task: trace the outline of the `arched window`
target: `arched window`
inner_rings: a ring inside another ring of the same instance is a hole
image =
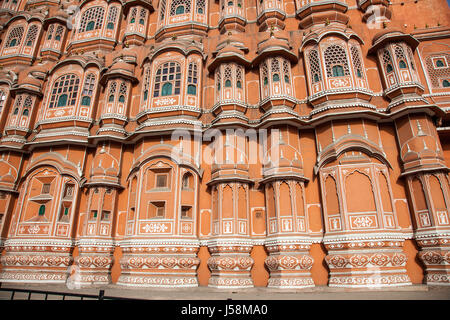
[[[406,69],[407,67],[406,63],[404,62],[406,61],[400,60],[399,63],[399,68],[402,69]]]
[[[122,103],[126,102],[125,101],[125,97],[127,93],[127,86],[125,82],[122,82],[119,89],[119,97],[118,101]]]
[[[331,45],[326,49],[324,53],[325,61],[326,68],[328,77],[347,76],[350,76],[349,69],[347,59],[347,54],[345,49],[342,46],[334,44],[336,45]]]
[[[19,108],[15,108],[15,111],[14,109],[13,115],[17,115],[19,111]]]
[[[182,182],[182,189],[189,189],[191,186],[192,175],[190,173],[186,173],[183,175]]]
[[[284,79],[286,84],[290,84],[290,64],[287,60],[283,60],[283,69]]]
[[[38,215],[41,216],[45,215],[45,205],[41,205],[39,208]]]
[[[105,12],[103,7],[96,6],[98,7],[93,7],[88,9],[82,14],[79,31],[77,31],[81,33],[87,31],[101,29],[103,24],[104,14]]]
[[[110,84],[109,91],[108,102],[114,102],[116,90],[117,85],[115,81],[112,81]]]
[[[199,14],[204,14],[205,12],[205,0],[196,0],[196,6],[198,15]]]
[[[442,84],[443,84],[443,87],[450,87],[450,82],[448,80],[444,80]]]
[[[319,60],[318,51],[316,50],[311,50],[309,54],[309,59],[311,78],[314,84],[315,83],[321,80],[321,70]]]
[[[445,66],[443,61],[441,60],[437,60],[436,63],[436,67],[444,67]]]
[[[0,115],[2,111],[6,101],[6,93],[2,90],[0,90]]]
[[[358,48],[356,46],[352,46],[350,49],[352,59],[353,67],[355,71],[356,76],[359,78],[363,78],[363,67],[362,62]]]
[[[56,30],[55,39],[56,41],[60,41],[64,30],[64,27],[62,26],[58,26]]]
[[[198,83],[197,65],[193,62],[192,61],[189,65],[188,70],[188,77],[187,82],[188,84],[187,89],[187,93],[192,95],[196,95],[197,81]]]
[[[275,82],[279,82],[280,80],[280,65],[278,59],[272,59],[271,63],[271,67],[272,81]]]
[[[139,24],[144,25],[145,23],[145,19],[147,14],[147,10],[145,9],[141,9],[140,14]]]
[[[175,95],[180,94],[181,78],[181,68],[179,64],[175,62],[166,62],[158,68],[155,78],[154,97],[159,97],[161,89],[161,96],[165,96],[175,94]]]
[[[118,8],[114,6],[109,8],[109,11],[107,19],[107,29],[112,30],[113,30],[116,22],[116,19],[118,15]]]
[[[37,36],[38,28],[36,25],[31,25],[29,29],[27,35],[25,43],[26,46],[32,46]]]
[[[137,8],[133,8],[131,12],[130,19],[130,23],[132,23],[130,24],[135,23],[135,21],[137,13]]]
[[[51,40],[53,33],[54,29],[54,25],[53,24],[49,26],[47,33],[47,40]]]
[[[239,80],[237,80],[236,85],[237,88],[241,89],[242,87],[242,82]]]
[[[13,28],[9,34],[8,39],[6,43],[6,47],[11,47],[18,46],[20,43],[24,32],[24,28],[21,26]]]
[[[58,107],[70,106],[74,106],[76,101],[78,90],[79,92],[79,78],[74,74],[65,74],[57,79],[54,83],[50,99],[49,108]]]
[[[261,75],[263,86],[267,86],[268,84],[268,76],[267,78],[268,70],[267,63],[265,62],[263,62],[261,66]]]
[[[166,4],[166,0],[161,0],[159,4],[160,8],[160,18],[159,16],[161,23],[164,20],[165,16]]]
[[[191,12],[191,0],[172,0],[170,10],[170,15],[172,16],[180,14],[189,13]]]
[[[383,52],[382,59],[384,67],[385,67],[386,73],[390,73],[393,71],[392,60],[391,56],[388,50],[384,50]]]
[[[231,87],[232,86],[231,81],[232,80],[227,79],[225,82],[225,87]]]
[[[150,78],[150,66],[147,65],[144,70],[145,70],[144,73],[143,92],[143,99],[144,103],[146,102],[148,98]]]
[[[29,114],[29,110],[28,109],[24,109],[23,113],[21,114],[24,116],[28,116]]]
[[[93,73],[91,73],[87,75],[83,88],[82,95],[83,96],[81,105],[85,106],[89,106],[91,101],[91,99],[95,85],[95,81],[96,77]]]

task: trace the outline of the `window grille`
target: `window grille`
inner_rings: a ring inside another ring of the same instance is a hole
[[[25,42],[25,45],[28,46],[32,46],[37,36],[38,28],[36,25],[33,25],[29,28]]]
[[[172,0],[170,10],[170,15],[173,16],[179,14],[190,13],[191,9],[191,1],[189,0]],[[178,8],[183,8],[183,10],[182,10]]]
[[[348,76],[350,75],[349,70],[347,59],[347,54],[345,49],[342,46],[334,44],[336,45],[331,45],[324,51],[326,69],[328,78],[329,77],[337,76],[333,74],[333,67],[339,66],[341,68],[334,68],[334,70],[342,70],[342,75],[338,71],[338,75]]]
[[[314,83],[318,82],[322,80],[320,63],[319,58],[318,51],[316,50],[311,50],[309,54],[309,58],[310,68],[312,83]]]
[[[101,29],[103,24],[104,14],[105,12],[103,7],[94,7],[87,9],[83,14],[81,20],[79,31],[81,33],[87,31]]]
[[[181,68],[179,64],[175,62],[167,62],[160,66],[157,71],[155,76],[154,97],[165,96],[175,94],[175,95],[180,94],[181,78]]]
[[[74,106],[76,101],[77,95],[79,88],[79,78],[74,74],[67,74],[58,78],[54,83],[49,104],[49,108],[57,107]]]
[[[12,47],[20,45],[22,37],[24,32],[24,28],[21,26],[13,28],[9,34],[8,39],[6,43],[6,47]]]
[[[356,46],[351,46],[350,49],[352,60],[354,71],[357,77],[362,78],[364,78],[364,74],[363,70],[362,63],[359,50],[358,49]]]
[[[197,65],[193,62],[192,61],[189,65],[188,70],[188,79],[187,84],[188,82],[187,93],[189,94],[196,95],[197,83],[198,76],[197,73]]]
[[[426,57],[425,63],[430,80],[433,87],[438,88],[442,87],[446,87],[450,79],[450,69],[449,64],[450,58],[450,54],[438,53],[440,54],[435,54],[431,56]],[[444,66],[447,65],[447,67],[436,68],[434,63],[435,63],[437,56],[444,64]]]

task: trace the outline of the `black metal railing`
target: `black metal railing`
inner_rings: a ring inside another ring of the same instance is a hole
[[[66,297],[76,297],[81,299],[79,300],[83,300],[87,298],[93,300],[93,299],[98,300],[139,300],[141,299],[136,299],[120,297],[106,296],[104,290],[99,290],[98,295],[73,293],[52,291],[30,290],[26,289],[6,288],[0,288],[0,292],[11,292],[10,300],[18,300],[20,299],[14,299],[17,292],[18,293],[27,293],[28,295],[26,299],[21,296],[20,300],[32,300],[32,295],[35,294],[43,295],[45,296],[44,300],[48,300],[49,295],[62,297],[61,300],[65,300]],[[41,299],[35,299],[38,300],[43,300]]]

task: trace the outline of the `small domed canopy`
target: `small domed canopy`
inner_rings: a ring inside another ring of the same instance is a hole
[[[364,44],[363,40],[351,29],[344,25],[337,24],[330,26],[326,26],[309,33],[310,34],[305,34],[303,39],[302,44],[299,50],[301,51],[305,46],[311,42],[317,44],[323,39],[329,36],[334,35],[342,38],[348,41],[348,40],[353,39],[357,40],[360,44]]]
[[[369,49],[368,54],[372,54],[376,53],[379,48],[384,46],[388,43],[402,41],[407,43],[411,48],[413,50],[419,45],[419,41],[409,34],[406,34],[399,30],[395,29],[386,29],[381,32],[377,33],[374,37],[372,41],[372,47]]]
[[[239,44],[235,42],[230,40],[226,41],[224,46],[214,52],[215,56],[214,58],[208,66],[208,70],[211,72],[215,70],[220,63],[235,62],[245,67],[249,67],[252,63],[247,59],[245,58],[244,53],[247,49],[239,46]]]
[[[252,64],[255,66],[257,65],[268,56],[281,56],[289,60],[294,63],[298,61],[297,56],[291,51],[291,47],[288,42],[287,39],[275,36],[272,36],[262,41],[258,45],[258,53],[257,57],[253,60]]]
[[[138,6],[138,5],[143,7],[147,9],[151,12],[155,11],[153,4],[151,0],[126,0],[124,1],[123,10],[124,14],[126,15],[131,7]]]
[[[202,59],[206,60],[206,54],[204,53],[203,44],[197,41],[178,39],[167,39],[159,44],[151,48],[149,53],[143,61],[142,66],[148,61],[152,61],[159,55],[165,52],[172,51],[177,51],[186,56],[195,53],[201,55]]]

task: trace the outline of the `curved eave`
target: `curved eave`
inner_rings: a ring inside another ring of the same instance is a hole
[[[275,180],[296,180],[300,181],[309,182],[309,179],[302,175],[290,173],[283,173],[278,175],[276,174],[272,175],[268,175],[268,176],[258,181],[258,185],[264,184]]]
[[[405,42],[414,50],[419,45],[419,41],[409,34],[405,34],[400,32],[391,32],[393,33],[388,33],[384,35],[377,39],[370,49],[368,50],[368,54],[376,54],[377,50],[382,47],[388,43],[404,41]]]
[[[255,182],[252,180],[248,178],[240,177],[233,175],[234,176],[220,177],[211,179],[210,181],[206,183],[208,185],[206,186],[211,186],[215,184],[221,183],[234,182],[241,182],[250,184],[254,184]]]
[[[148,9],[150,12],[151,13],[155,11],[153,4],[151,1],[133,0],[129,1],[128,1],[123,4],[123,11],[125,15],[127,15],[130,8],[137,5],[140,5]]]
[[[129,80],[134,84],[138,83],[140,81],[134,76],[129,74],[129,72],[130,71],[117,69],[118,70],[108,71],[103,74],[100,80],[101,85],[106,83],[108,79],[113,78],[118,78],[127,79]]]
[[[126,4],[121,0],[103,0],[107,3],[115,2],[119,3],[122,7]],[[84,5],[88,3],[92,2],[92,0],[85,0],[80,2],[79,7],[80,9],[83,8]]]
[[[224,53],[220,54],[215,58],[212,61],[208,66],[208,70],[211,72],[215,70],[220,63],[235,62],[247,68],[251,66],[252,64],[251,62],[241,55],[233,52],[229,53]]]
[[[19,11],[19,13],[8,20],[3,26],[5,28],[7,28],[9,24],[15,21],[16,20],[24,19],[27,23],[29,23],[33,21],[39,21],[42,25],[45,19],[38,16],[35,16],[23,13],[24,12],[20,13]]]
[[[323,32],[314,32],[315,35],[307,35],[303,41],[298,51],[302,51],[305,46],[311,42],[318,44],[322,41],[322,39],[331,35],[337,35],[344,38],[347,41],[353,38],[354,39],[358,41],[361,45],[364,45],[364,42],[361,37],[359,37],[356,33],[352,32],[350,33],[346,33],[342,31],[336,30],[331,29]],[[324,27],[327,28],[329,27]]]
[[[256,58],[252,61],[252,67],[259,65],[259,63],[263,60],[268,56],[281,56],[286,58],[292,62],[292,63],[296,63],[298,61],[298,57],[292,52],[286,48],[284,48],[280,46],[275,46],[277,47],[270,47],[266,48],[260,52]]]
[[[61,67],[66,66],[64,65],[76,64],[80,65],[83,69],[85,69],[92,65],[97,67],[100,71],[101,72],[106,69],[105,67],[101,65],[98,61],[92,60],[87,60],[87,62],[84,58],[70,57],[56,64],[49,72],[49,74],[51,74],[56,70]]]
[[[199,54],[202,58],[205,61],[207,57],[207,53],[206,55],[201,48],[195,46],[191,46],[184,48],[180,48],[179,44],[169,43],[171,44],[164,45],[157,49],[152,53],[146,56],[143,61],[141,65],[141,68],[147,61],[151,62],[153,60],[159,55],[165,52],[170,51],[177,51],[187,57],[189,55],[195,53]]]
[[[54,23],[59,23],[65,26],[67,25],[67,18],[65,18],[58,16],[51,16],[45,19],[44,19],[43,23],[43,27],[46,28],[49,24]]]
[[[43,96],[42,89],[34,86],[32,87],[26,84],[20,84],[22,85],[18,85],[11,87],[10,92],[15,95],[16,94],[22,92],[30,93],[39,97],[41,97]]]

